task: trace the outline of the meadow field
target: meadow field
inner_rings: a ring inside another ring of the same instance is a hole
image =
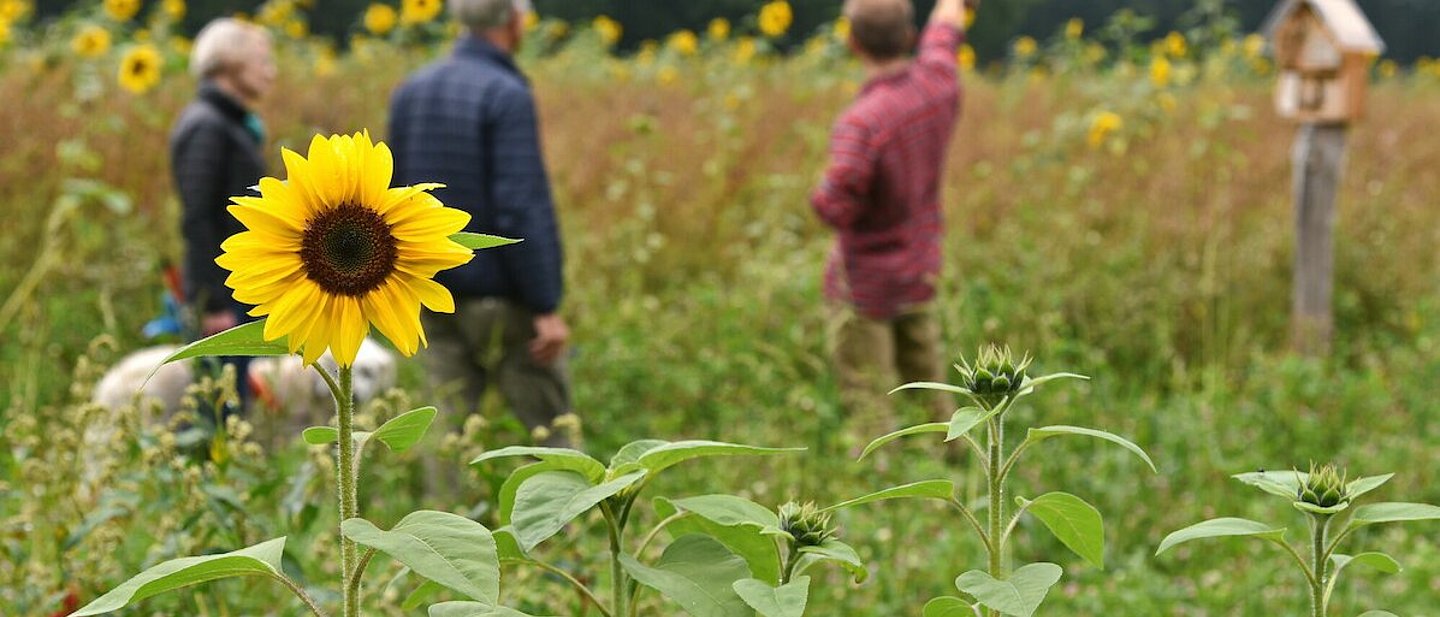
[[[1352,128],[1337,225],[1334,353],[1320,360],[1288,353],[1292,227],[1289,155],[1295,129],[1271,111],[1272,71],[1253,37],[1198,28],[1166,43],[1061,33],[1046,41],[1020,42],[1006,62],[964,68],[965,109],[946,170],[947,255],[939,305],[947,347],[955,359],[993,341],[1031,352],[1038,372],[1073,371],[1092,378],[1050,387],[1016,412],[1023,421],[1102,426],[1143,446],[1157,463],[1156,475],[1124,452],[1077,439],[1046,451],[1015,478],[1023,495],[1065,486],[1106,513],[1107,568],[1087,566],[1042,532],[1018,536],[1017,560],[1056,559],[1067,572],[1040,612],[1049,615],[1302,615],[1305,583],[1271,547],[1223,539],[1153,556],[1165,534],[1207,517],[1240,516],[1301,525],[1296,511],[1229,478],[1234,473],[1338,461],[1357,476],[1396,472],[1380,500],[1440,503],[1440,209],[1439,68],[1377,63],[1367,119]],[[820,272],[830,239],[806,199],[824,163],[829,126],[863,78],[830,27],[784,57],[742,31],[674,38],[618,58],[592,25],[540,21],[521,63],[534,81],[567,252],[567,317],[574,327],[574,397],[588,451],[605,458],[630,440],[698,438],[808,448],[807,452],[738,463],[695,461],[662,480],[668,495],[733,492],[770,506],[792,499],[832,503],[898,483],[950,475],[974,498],[985,491],[961,447],[920,439],[892,449],[884,465],[854,462],[853,448],[876,436],[846,435],[829,368]],[[182,49],[159,25],[115,24],[96,8],[36,30],[17,20],[9,43],[0,43],[0,221],[0,615],[51,615],[73,594],[83,603],[158,560],[227,550],[288,534],[287,569],[300,580],[323,580],[337,569],[327,452],[293,439],[257,439],[276,418],[257,413],[212,447],[209,462],[177,458],[166,426],[86,406],[93,383],[116,358],[145,344],[139,327],[161,312],[161,265],[179,257],[178,212],[165,157],[168,126],[193,92]],[[280,147],[301,149],[313,135],[367,130],[383,139],[388,95],[407,73],[447,50],[443,28],[365,37],[342,50],[280,25],[280,85],[260,112],[270,127],[272,173],[280,172]],[[810,598],[812,615],[912,615],[982,556],[960,520],[938,505],[890,502],[844,511],[838,523],[873,572],[858,586],[837,570]],[[362,498],[372,520],[389,522],[418,505],[490,520],[504,468],[464,468],[478,452],[532,441],[495,399],[481,420],[446,417],[452,434],[431,433],[420,455],[389,456],[368,471]],[[1421,523],[1360,532],[1359,545],[1388,547],[1405,568],[1399,575],[1351,574],[1336,590],[1337,615],[1381,607],[1405,616],[1440,615],[1440,525]],[[302,615],[285,597],[241,579],[148,600],[135,615]],[[509,605],[540,615],[582,615],[557,581],[534,571],[505,571]],[[543,548],[550,561],[604,574],[601,529],[583,524]],[[160,57],[155,83],[131,90],[115,78],[121,61],[140,45]],[[365,412],[383,418],[423,401],[423,370],[407,361],[400,391]],[[435,464],[454,469],[458,484],[439,491],[418,479]],[[77,38],[89,26],[109,32],[105,51],[82,54]],[[101,442],[85,439],[86,427],[101,420],[124,427]],[[681,614],[649,593],[641,615]],[[415,582],[397,580],[380,596],[403,599]],[[377,605],[365,614],[422,614]]]

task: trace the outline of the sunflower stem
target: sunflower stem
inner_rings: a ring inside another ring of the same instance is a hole
[[[358,516],[357,471],[353,433],[353,419],[354,409],[352,368],[348,366],[341,366],[339,370],[339,382],[335,394],[338,419],[338,459],[336,468],[338,492],[339,518],[341,522]],[[357,563],[357,548],[354,542],[341,534],[342,617],[359,617],[359,584],[352,584],[351,578],[359,574],[355,570]]]

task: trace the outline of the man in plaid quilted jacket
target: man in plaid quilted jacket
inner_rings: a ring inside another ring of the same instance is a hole
[[[857,98],[834,125],[827,168],[810,201],[818,216],[836,232],[836,242],[827,261],[824,289],[832,314],[832,343],[842,406],[849,419],[851,436],[872,437],[894,428],[885,393],[902,381],[938,381],[943,375],[938,326],[933,306],[942,257],[944,230],[941,181],[947,151],[960,113],[961,93],[956,58],[964,37],[966,10],[963,0],[939,0],[915,48],[914,10],[910,0],[848,0],[843,10],[851,25],[849,45],[865,67],[867,79]],[[932,413],[943,419],[952,410],[949,399],[932,398]]]

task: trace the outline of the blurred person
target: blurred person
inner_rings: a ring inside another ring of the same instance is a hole
[[[457,300],[454,314],[426,313],[422,319],[431,344],[425,356],[432,384],[440,392],[459,392],[449,400],[462,410],[478,410],[488,381],[493,379],[510,408],[540,442],[550,445],[569,445],[566,431],[553,429],[553,420],[570,412],[570,388],[565,356],[570,331],[559,311],[562,294],[562,248],[542,150],[535,103],[528,81],[515,64],[514,55],[523,42],[529,2],[513,0],[451,0],[451,13],[463,28],[452,54],[414,74],[393,96],[389,124],[389,142],[394,154],[397,183],[439,182],[446,186],[434,194],[449,206],[465,210],[474,216],[467,230],[521,239],[523,243],[479,252],[470,264],[440,273],[436,279],[450,289]],[[498,340],[498,359],[491,358]]]
[[[171,170],[182,205],[183,269],[183,294],[198,322],[195,334],[206,337],[251,320],[246,314],[248,307],[234,300],[225,283],[227,273],[214,260],[222,254],[221,243],[246,228],[227,211],[231,196],[248,195],[267,171],[262,151],[266,130],[253,108],[271,91],[276,75],[270,37],[263,28],[227,17],[210,22],[198,33],[191,51],[190,71],[199,81],[196,98],[183,110],[170,135]],[[241,412],[250,398],[246,375],[249,358],[227,356],[219,364],[234,365]]]
[[[942,381],[944,371],[934,302],[941,266],[944,225],[941,201],[942,172],[962,103],[956,56],[964,38],[966,6],[962,0],[939,0],[919,40],[917,56],[910,57],[917,36],[911,0],[847,0],[842,11],[851,24],[847,44],[863,65],[867,78],[856,99],[834,123],[828,164],[810,202],[820,219],[836,231],[837,239],[828,258],[823,283],[828,306],[831,345],[842,409],[847,419],[849,439],[870,439],[893,429],[894,417],[885,393],[903,381]],[[927,402],[936,419],[947,419],[953,409],[950,397],[936,396]]]

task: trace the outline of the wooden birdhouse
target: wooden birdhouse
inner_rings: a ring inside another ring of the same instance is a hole
[[[1384,50],[1384,44],[1354,0],[1282,0],[1267,20],[1265,32],[1275,59],[1279,77],[1275,97],[1277,111],[1282,117],[1304,123],[1343,124],[1359,119],[1363,114],[1371,64]]]

